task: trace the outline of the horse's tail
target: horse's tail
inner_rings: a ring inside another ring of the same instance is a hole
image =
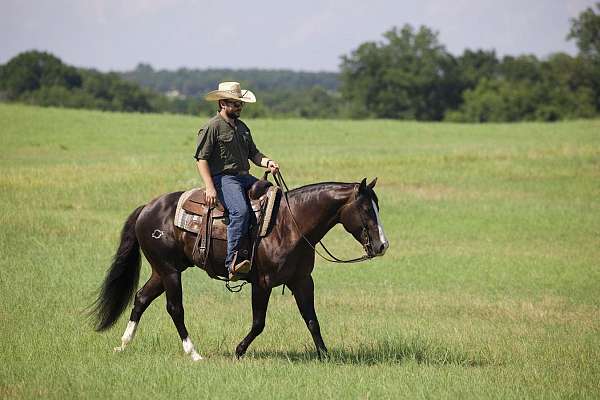
[[[138,284],[141,262],[140,247],[135,232],[135,228],[136,222],[142,210],[146,206],[142,205],[134,210],[131,215],[127,218],[122,230],[120,244],[100,290],[98,297],[92,306],[91,314],[95,319],[95,331],[103,331],[111,327],[121,315],[129,303]]]

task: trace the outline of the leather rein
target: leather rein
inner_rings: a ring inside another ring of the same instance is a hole
[[[278,187],[281,189],[291,217],[298,232],[307,244],[324,260],[335,263],[354,263],[368,260],[374,257],[368,254],[368,248],[372,246],[370,236],[368,232],[367,226],[361,214],[360,216],[363,227],[361,234],[366,241],[365,243],[361,243],[367,254],[353,259],[344,260],[337,257],[329,251],[321,240],[316,244],[320,245],[330,258],[323,255],[317,250],[316,246],[311,243],[301,231],[295,217],[292,212],[288,197],[289,189],[280,171],[272,175]]]

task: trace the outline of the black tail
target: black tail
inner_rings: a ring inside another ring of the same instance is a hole
[[[123,312],[129,303],[136,289],[138,284],[141,262],[141,258],[139,244],[135,232],[135,226],[139,215],[145,206],[140,206],[133,211],[126,221],[122,230],[120,244],[100,290],[100,294],[92,306],[91,313],[95,319],[95,331],[102,331],[111,327]]]

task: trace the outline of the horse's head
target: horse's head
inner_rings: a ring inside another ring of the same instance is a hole
[[[356,240],[361,243],[369,257],[382,256],[390,245],[386,238],[379,215],[379,206],[378,199],[373,189],[376,183],[377,178],[367,185],[365,177],[356,187],[353,194],[343,208],[340,214],[340,221],[346,230],[353,235]]]

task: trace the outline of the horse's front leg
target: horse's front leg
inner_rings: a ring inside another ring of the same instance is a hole
[[[314,306],[314,284],[312,276],[308,275],[307,277],[299,281],[291,283],[288,285],[293,292],[298,308],[313,338],[319,358],[323,355],[327,353],[327,349],[324,343],[320,330],[320,328]]]
[[[257,283],[252,283],[252,306],[253,320],[251,330],[247,335],[238,345],[236,349],[236,356],[239,358],[243,356],[254,339],[262,332],[264,328],[269,299],[271,294],[271,289],[264,289]]]

